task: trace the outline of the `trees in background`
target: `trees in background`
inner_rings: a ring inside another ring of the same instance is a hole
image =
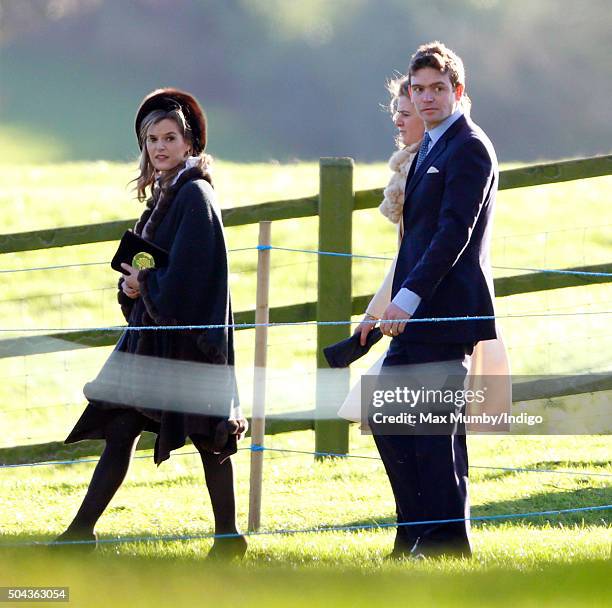
[[[362,160],[384,159],[392,151],[393,127],[380,106],[386,102],[384,79],[406,69],[411,52],[420,42],[441,38],[462,55],[467,65],[468,91],[474,103],[473,114],[493,138],[502,160],[552,158],[609,151],[610,131],[607,110],[612,93],[609,64],[612,48],[609,5],[605,0],[562,2],[550,0],[504,2],[493,0],[341,0],[327,1],[249,0],[0,0],[0,124],[48,135],[62,143],[69,158],[129,158],[134,152],[131,118],[140,98],[150,89],[171,83],[195,91],[207,109],[211,124],[210,148],[217,156],[239,160],[314,158],[324,155],[349,155]]]

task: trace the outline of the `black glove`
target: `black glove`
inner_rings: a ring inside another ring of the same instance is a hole
[[[323,351],[325,357],[331,368],[342,368],[346,367],[367,353],[371,348],[375,344],[384,336],[381,331],[377,326],[368,333],[365,346],[360,345],[360,333],[355,333],[349,338],[324,348]]]

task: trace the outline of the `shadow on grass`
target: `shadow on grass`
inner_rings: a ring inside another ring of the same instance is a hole
[[[584,473],[583,479],[589,479],[589,472],[599,472],[604,473],[610,466],[610,461],[602,460],[595,461],[587,460],[549,460],[545,461],[538,461],[515,468],[534,469],[541,469],[545,470],[541,474],[552,474],[547,472],[557,469],[560,471],[572,471],[576,474],[571,473],[573,478],[580,478],[580,473]],[[496,480],[521,474],[539,474],[532,471],[524,471],[502,470],[487,469],[474,467],[471,474],[478,472],[478,480]],[[581,471],[585,467],[590,470]],[[610,476],[612,480],[612,472]]]
[[[612,489],[608,487],[591,487],[555,492],[543,492],[520,499],[490,502],[476,507],[472,509],[472,516],[488,516],[500,514],[517,514],[526,512],[559,510],[579,508],[612,504]],[[597,511],[587,511],[575,513],[494,520],[486,521],[487,526],[497,526],[512,522],[528,523],[532,527],[547,527],[551,525],[583,525],[608,527],[612,521],[612,509]],[[473,525],[480,526],[485,523],[476,521]]]
[[[523,499],[492,502],[472,508],[472,517],[504,515],[540,511],[558,510],[609,504],[612,502],[612,490],[608,488],[586,488],[566,492],[544,493],[534,495]],[[506,518],[471,522],[475,528],[486,526],[487,528],[508,525],[528,525],[532,528],[544,528],[559,526],[581,525],[608,528],[612,521],[612,510],[553,515]],[[347,530],[347,532],[362,532],[361,527],[379,524],[389,524],[389,528],[394,528],[395,516],[388,516],[340,522],[335,524],[319,523],[320,527],[356,527],[356,530]],[[53,540],[54,536],[26,534],[0,535],[0,549],[6,550],[6,545],[13,543],[46,542]],[[125,537],[155,537],[155,534],[130,532],[123,535]],[[299,526],[288,526],[289,528],[299,530]],[[306,530],[312,526],[304,526]],[[201,532],[202,536],[209,532]],[[194,540],[209,540],[200,538]],[[102,543],[105,547],[110,544]]]
[[[23,445],[5,448],[0,448],[0,464],[18,464],[40,462],[55,460],[70,460],[100,456],[104,448],[104,440],[86,440],[73,444],[66,444],[57,441],[40,444]],[[155,434],[144,431],[137,445],[137,450],[148,450],[153,449],[155,442]]]
[[[506,514],[517,514],[536,511],[547,511],[608,504],[612,501],[612,490],[608,488],[586,488],[572,491],[537,494],[523,499],[492,502],[472,509],[472,517]],[[511,526],[523,526],[527,525],[531,528],[569,527],[573,525],[608,528],[612,517],[612,510],[553,515],[506,518],[472,522],[473,528]],[[24,533],[0,535],[0,555],[19,550],[30,553],[45,552],[52,556],[54,550],[43,546],[26,546],[14,549],[11,544],[46,543],[54,539],[56,535]],[[362,533],[365,527],[377,524],[388,524],[389,529],[394,529],[395,517],[389,516],[340,522],[330,525],[325,522],[318,522],[321,528],[336,527],[355,527],[354,531],[346,529],[346,533]],[[176,540],[210,544],[211,538],[161,539],[154,541],[155,537],[173,536],[169,534],[158,534],[130,532],[125,531],[124,538],[147,538],[152,540],[142,541],[152,546]],[[115,550],[114,546],[125,546],[125,543],[101,542],[100,547],[105,549],[102,554]],[[209,532],[203,531],[193,536],[208,536]],[[287,526],[292,529],[299,530],[300,526]],[[68,554],[77,553],[69,550]],[[183,535],[189,537],[189,532]],[[279,533],[278,538],[283,538]]]
[[[540,493],[521,499],[491,502],[473,507],[471,513],[473,518],[533,512],[569,509],[612,504],[612,488],[582,488],[569,491]],[[542,528],[559,525],[567,526],[572,525],[579,525],[609,527],[612,522],[612,509],[603,511],[589,511],[576,513],[547,515],[543,516],[514,517],[481,521],[473,521],[472,525],[477,528],[486,525],[487,527],[513,524],[528,525],[534,528]],[[389,524],[395,523],[395,516],[354,520],[341,524],[345,526],[359,526],[370,525],[374,523]]]

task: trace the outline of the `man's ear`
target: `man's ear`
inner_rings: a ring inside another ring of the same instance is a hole
[[[457,102],[459,102],[464,93],[465,87],[463,84],[457,84],[455,88],[455,98]]]

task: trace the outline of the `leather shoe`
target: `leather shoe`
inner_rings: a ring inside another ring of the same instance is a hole
[[[424,543],[417,543],[411,553],[416,556],[420,556],[421,559],[445,557],[460,558],[471,558],[471,550],[462,548],[455,545],[432,543],[428,544]]]
[[[386,562],[401,560],[406,560],[417,561],[426,559],[426,556],[420,552],[411,551],[409,550],[393,549],[393,551],[387,555],[383,557],[383,561]]]
[[[244,536],[240,535],[241,536],[215,538],[213,545],[207,555],[206,559],[214,561],[228,561],[234,559],[242,559],[244,556],[248,547],[247,542]]]
[[[68,529],[47,546],[53,549],[60,549],[85,553],[93,552],[98,546],[98,536],[96,532],[90,533],[77,530],[72,530]],[[89,541],[87,542],[74,542],[76,541]]]

